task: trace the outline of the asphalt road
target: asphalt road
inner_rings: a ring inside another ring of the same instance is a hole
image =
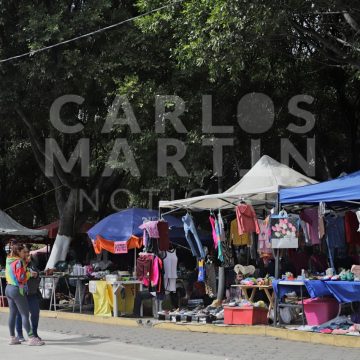
[[[24,344],[17,346],[8,346],[7,314],[0,314],[0,358],[6,360],[20,360],[23,356],[28,360],[83,360],[102,359],[139,360],[151,359],[158,360],[166,359],[213,360],[237,359],[276,360],[282,359],[291,360],[358,360],[360,353],[359,349],[350,349],[288,341],[269,337],[241,336],[169,331],[144,327],[134,328],[97,324],[85,322],[51,319],[45,318],[41,319],[39,335],[46,341],[46,345],[42,347],[29,347]]]

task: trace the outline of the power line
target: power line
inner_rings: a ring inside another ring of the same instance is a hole
[[[24,201],[13,205],[3,210],[3,211],[7,211],[7,210],[11,209],[20,205],[22,205],[33,200],[49,193],[61,188],[65,186],[63,185],[61,185],[57,187],[42,193]]]
[[[176,0],[168,4],[149,11],[145,13],[136,16],[114,24],[108,26],[76,37],[54,44],[38,49],[28,52],[7,58],[0,61],[0,63],[3,63],[18,59],[29,56],[32,56],[38,53],[54,48],[85,38],[117,27],[126,23],[131,22],[135,20],[140,18],[162,10],[168,7],[177,3],[183,2],[185,0]]]

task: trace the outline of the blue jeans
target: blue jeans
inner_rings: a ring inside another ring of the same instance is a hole
[[[36,295],[28,295],[26,296],[28,303],[30,315],[31,326],[33,335],[38,338],[38,334],[37,331],[39,322],[40,312],[39,299],[38,295],[34,294]],[[22,317],[18,315],[16,319],[16,331],[19,337],[23,337],[22,326]]]
[[[20,314],[24,327],[28,335],[32,337],[32,333],[29,320],[29,308],[26,295],[20,295],[19,287],[7,284],[5,294],[8,300],[9,308],[9,318],[8,323],[10,332],[10,336],[15,336],[15,325],[17,316]]]
[[[181,218],[184,224],[184,227],[185,237],[189,245],[192,252],[193,256],[204,259],[205,255],[203,247],[198,235],[193,221],[191,215],[187,214]]]

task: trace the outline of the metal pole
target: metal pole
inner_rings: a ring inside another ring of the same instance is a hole
[[[275,278],[278,279],[279,279],[279,257],[280,251],[279,249],[275,249]],[[277,326],[278,318],[278,297],[276,294],[275,298],[274,311],[274,324],[275,328]],[[277,198],[275,206],[275,213],[278,214],[279,212],[280,207],[279,198],[279,192],[277,195]]]

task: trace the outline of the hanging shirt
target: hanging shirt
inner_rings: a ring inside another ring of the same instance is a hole
[[[309,226],[305,221],[301,220],[301,222],[300,222],[303,233],[304,234],[305,242],[307,245],[311,245],[311,242],[309,234]]]
[[[241,204],[236,207],[236,216],[238,224],[238,229],[239,235],[246,233],[256,232],[258,235],[260,231],[259,227],[258,222],[254,208],[250,205],[245,204]]]
[[[164,221],[158,221],[157,225],[159,236],[159,250],[162,251],[168,251],[169,249],[170,244],[169,237],[169,226],[168,222]]]
[[[212,235],[214,243],[215,250],[216,249],[218,248],[218,244],[220,239],[219,235],[220,235],[216,228],[216,218],[215,218],[212,216],[210,216],[209,219],[212,229]]]
[[[324,237],[325,233],[325,223],[324,219],[325,211],[325,203],[321,202],[319,205],[318,209],[319,225],[319,236],[320,240]]]
[[[240,235],[239,235],[237,219],[233,219],[235,220],[231,221],[230,228],[230,237],[231,243],[235,246],[243,246],[250,245],[250,237],[248,233],[247,233]]]
[[[259,219],[259,224],[260,232],[258,236],[258,253],[262,256],[266,255],[267,254],[272,254],[272,250],[270,241],[271,235],[271,230],[270,225],[268,221],[260,220]]]
[[[158,221],[147,221],[138,227],[143,230],[145,229],[147,231],[150,238],[159,238],[158,223]]]
[[[325,217],[326,225],[326,231],[328,244],[329,248],[333,249],[338,248],[343,248],[346,246],[345,237],[345,233],[344,220],[342,217],[335,215],[328,215]]]
[[[315,208],[311,208],[305,209],[301,212],[300,216],[301,220],[302,220],[309,224],[309,235],[311,242],[312,245],[318,245],[320,244],[319,231],[319,222],[318,209],[317,207]]]
[[[218,254],[218,258],[222,263],[224,262],[223,251],[222,252],[221,230],[219,222],[217,218],[215,216],[215,230],[218,242],[217,245]]]
[[[350,211],[346,211],[344,220],[345,222],[345,226],[346,242],[350,244],[359,244],[360,246],[360,234],[358,231],[357,233],[358,226],[358,222],[357,217],[354,212]]]
[[[167,291],[174,292],[176,291],[176,287],[177,271],[178,258],[175,251],[171,252],[167,252],[166,255],[165,259],[163,259],[164,273],[164,282],[165,290]]]

